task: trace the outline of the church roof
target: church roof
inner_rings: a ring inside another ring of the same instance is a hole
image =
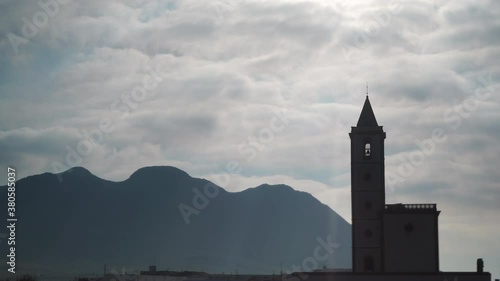
[[[361,113],[357,124],[357,127],[378,127],[378,123],[377,122],[373,111],[371,105],[367,96]]]

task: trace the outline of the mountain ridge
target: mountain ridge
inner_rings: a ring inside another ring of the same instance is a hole
[[[200,270],[210,272],[229,272],[237,268],[243,273],[268,273],[279,268],[281,264],[286,267],[302,263],[305,257],[311,256],[319,238],[326,239],[330,236],[342,246],[327,260],[317,266],[340,267],[350,267],[350,225],[332,209],[309,194],[283,184],[274,185],[264,184],[233,193],[229,192],[205,179],[195,178],[180,169],[169,166],[151,166],[138,169],[125,180],[116,182],[99,178],[83,167],[77,167],[59,174],[45,173],[26,177],[16,182],[16,204],[19,220],[18,232],[19,254],[31,268],[63,268],[67,270],[97,270],[104,264],[141,269],[156,261],[159,268]],[[217,195],[202,199],[204,187],[209,183],[220,188]],[[181,203],[193,209],[187,224],[180,209]],[[5,200],[6,193],[0,193],[0,200]],[[5,250],[6,243],[0,243],[0,249]],[[6,214],[0,213],[0,219],[6,219]]]

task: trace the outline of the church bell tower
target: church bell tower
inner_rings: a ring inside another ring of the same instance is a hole
[[[352,260],[353,272],[384,272],[383,216],[385,201],[384,144],[386,134],[383,130],[383,127],[378,125],[369,100],[367,96],[357,124],[349,134],[351,142],[351,197],[352,219]]]

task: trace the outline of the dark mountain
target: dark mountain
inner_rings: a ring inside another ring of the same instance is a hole
[[[302,270],[315,266],[347,268],[351,266],[351,244],[350,225],[331,209],[307,193],[297,191],[286,185],[264,185],[234,193],[228,192],[204,179],[192,178],[185,172],[173,167],[150,167],[139,169],[123,182],[114,182],[101,179],[80,166],[58,175],[46,173],[21,179],[16,184],[16,207],[17,211],[16,244],[17,268],[40,272],[62,272],[101,271],[105,263],[109,269],[134,268],[144,268],[155,263],[159,269],[182,270],[195,270],[211,272],[268,273],[279,272],[281,266],[284,270],[298,270],[293,265],[300,266]],[[326,260],[324,246],[328,241],[338,243]],[[7,202],[6,185],[0,188],[0,202]],[[0,252],[7,253],[7,243],[0,243]],[[0,220],[6,222],[6,210],[0,212]],[[320,246],[319,256],[314,250]]]

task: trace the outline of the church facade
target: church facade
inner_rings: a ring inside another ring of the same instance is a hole
[[[378,125],[367,95],[357,126],[351,128],[350,138],[351,142],[351,188],[353,259],[352,263],[354,272],[439,272],[438,221],[439,212],[436,208],[436,204],[426,203],[420,204],[401,204],[385,205],[385,190],[384,141],[386,137],[383,127]]]
[[[351,203],[352,225],[352,271],[330,271],[326,270],[311,272],[293,273],[300,281],[302,276],[308,276],[307,281],[356,281],[360,280],[383,281],[421,281],[425,280],[432,281],[456,280],[465,281],[491,281],[491,274],[483,271],[483,263],[481,258],[477,260],[477,270],[473,272],[442,272],[439,267],[439,254],[438,219],[440,213],[434,203],[390,204],[385,204],[385,163],[384,143],[386,136],[383,127],[379,126],[367,95],[357,125],[352,127],[349,134],[351,149]]]

